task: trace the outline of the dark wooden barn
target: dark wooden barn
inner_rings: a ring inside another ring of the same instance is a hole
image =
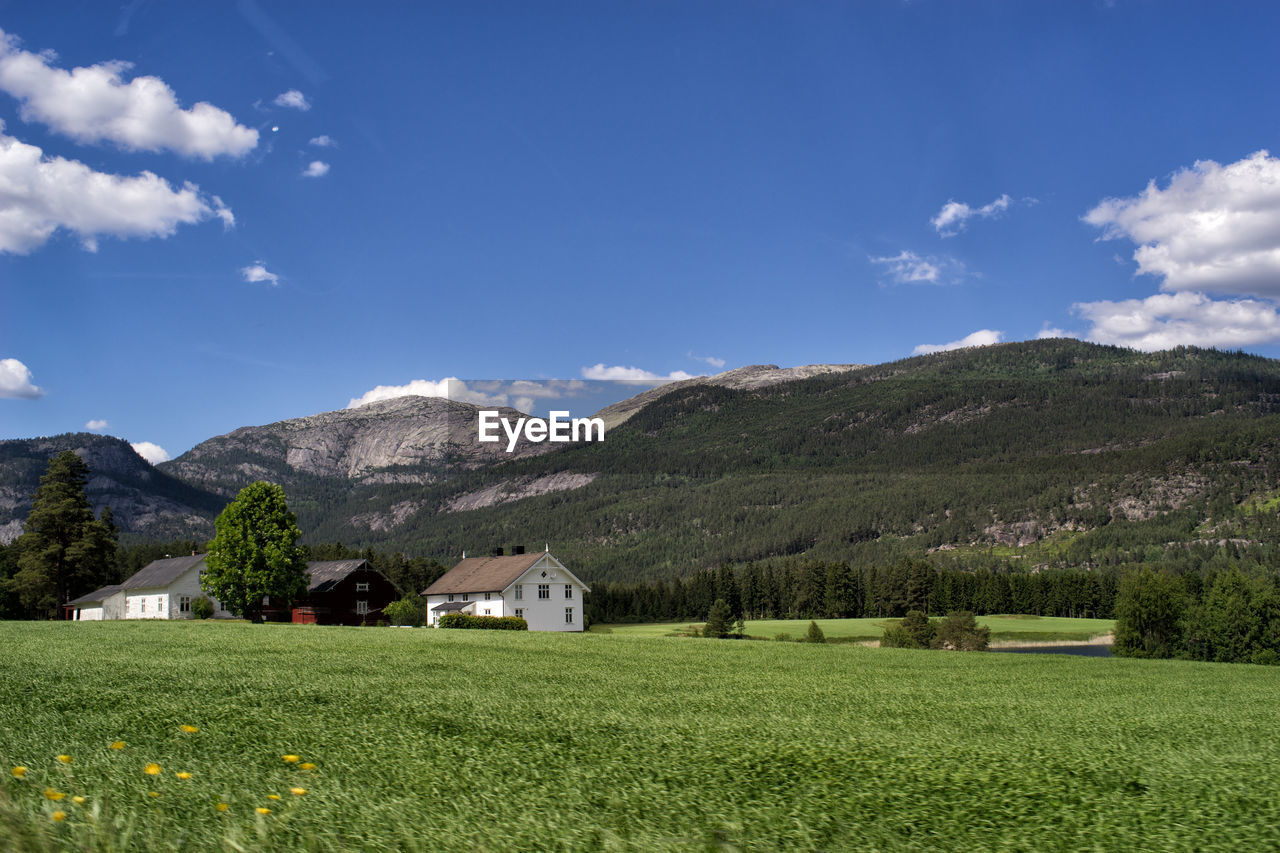
[[[309,562],[310,581],[307,597],[294,602],[290,614],[279,613],[279,618],[290,618],[294,623],[333,625],[351,625],[374,624],[383,619],[382,609],[400,597],[400,591],[385,575],[370,566],[365,559]]]

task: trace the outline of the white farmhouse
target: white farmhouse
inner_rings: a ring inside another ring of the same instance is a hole
[[[583,631],[583,594],[591,591],[549,552],[527,554],[518,546],[514,554],[505,556],[499,551],[493,556],[462,559],[456,566],[428,587],[422,594],[426,596],[430,625],[436,626],[440,615],[450,612],[463,612],[480,616],[515,616],[526,620],[531,631]]]
[[[128,619],[192,619],[192,601],[202,594],[200,578],[205,568],[204,554],[155,560],[120,584],[106,587],[72,601],[66,605],[68,619],[81,621]],[[228,619],[233,615],[214,599],[215,617]]]

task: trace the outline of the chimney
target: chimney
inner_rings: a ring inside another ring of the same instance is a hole
[[[500,557],[504,555],[504,549],[501,547],[497,547],[492,550],[492,557]]]
[[[512,551],[512,555],[521,555],[525,554],[525,545],[514,545]]]

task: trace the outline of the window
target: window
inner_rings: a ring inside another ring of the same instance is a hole
[[[140,612],[145,613],[146,611],[146,601],[145,597],[140,599]]]
[[[369,613],[369,604],[367,600],[356,600],[356,613],[359,615],[364,615]]]
[[[523,600],[523,589],[522,585],[518,584],[514,586],[514,600]]]
[[[164,612],[166,608],[166,601],[165,597],[161,596],[157,596],[157,607],[159,612]]]
[[[487,601],[491,600],[491,593],[487,592],[485,593],[484,594],[484,600]]]
[[[461,596],[461,600],[465,602],[469,600],[469,594],[467,593],[462,593]]]
[[[538,599],[549,599],[550,595],[549,588],[550,590],[550,584],[538,584]]]
[[[573,588],[571,584],[565,584],[564,595],[564,599],[573,599]]]
[[[487,608],[485,609],[484,610],[484,615],[491,615],[491,609]]]
[[[566,624],[571,624],[574,622],[573,609],[572,607],[566,607],[565,610],[565,620]]]
[[[521,608],[516,608],[514,611],[514,615],[518,618],[524,618],[524,610]]]
[[[365,592],[369,591],[369,582],[356,582],[356,592]]]
[[[187,613],[191,612],[191,602],[192,600],[190,596],[183,595],[179,597],[179,609],[180,613]]]
[[[447,599],[450,603],[454,601],[454,594],[450,592]]]

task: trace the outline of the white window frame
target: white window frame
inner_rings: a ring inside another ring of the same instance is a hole
[[[516,584],[514,587],[514,600],[518,601],[523,600],[523,584]]]
[[[567,600],[571,600],[574,598],[573,593],[573,588],[572,584],[567,583],[563,586],[565,586],[565,594],[564,598]]]
[[[570,607],[565,608],[565,624],[574,624],[574,619],[573,612],[574,608]]]
[[[367,615],[369,612],[369,604],[368,600],[356,600],[356,611],[357,615]]]
[[[538,600],[550,600],[550,584],[538,584]]]
[[[369,592],[369,582],[356,582],[356,592]]]
[[[524,612],[523,608],[516,608],[514,611],[514,615],[518,618],[524,618]]]

